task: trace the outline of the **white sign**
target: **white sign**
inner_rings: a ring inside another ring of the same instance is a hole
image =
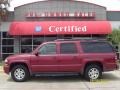
[[[31,18],[45,17],[83,17],[86,18],[84,17],[88,18],[89,17],[94,18],[95,16],[95,12],[72,12],[74,13],[66,12],[42,12],[44,13],[37,12],[33,12],[35,11],[26,13],[26,17],[29,18],[33,17]]]
[[[62,27],[50,26],[49,28],[49,32],[86,32],[87,30],[87,26],[81,26],[83,27],[79,26],[66,26]]]

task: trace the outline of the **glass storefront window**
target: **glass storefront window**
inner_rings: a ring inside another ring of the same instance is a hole
[[[5,32],[2,32],[2,37],[5,38],[11,38],[13,37],[7,34],[9,33]]]
[[[2,53],[14,53],[14,49],[13,46],[3,46],[2,49]]]
[[[64,39],[64,35],[57,35],[57,39]]]
[[[70,39],[74,36],[72,35],[64,35],[64,38],[66,39]]]
[[[34,45],[33,47],[33,51],[34,50],[40,45]]]
[[[11,55],[14,55],[12,54],[3,54],[2,56],[3,60],[7,57]]]
[[[37,38],[33,38],[33,45],[40,45],[43,41],[44,43],[44,37],[37,37],[39,38],[35,37]]]
[[[5,45],[13,45],[14,44],[14,40],[12,39],[2,39],[2,44]]]
[[[32,45],[32,38],[21,38],[21,45]]]
[[[1,40],[0,43],[1,44],[0,47],[1,51],[0,49],[0,55],[2,59],[4,59],[8,56],[12,54],[14,54],[14,38],[11,36],[7,34],[9,33],[5,32],[1,32],[0,39]]]
[[[90,39],[91,35],[81,35],[77,34],[72,36],[74,37],[72,38],[85,38],[83,37],[88,38],[89,37]]]
[[[28,53],[32,51],[32,46],[21,46],[21,53]]]
[[[45,41],[52,41],[57,39],[57,36],[45,36]]]

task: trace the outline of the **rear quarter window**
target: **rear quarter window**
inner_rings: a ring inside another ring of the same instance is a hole
[[[83,50],[83,52],[88,53],[109,53],[114,52],[114,50],[112,46],[107,42],[82,42],[80,43]]]

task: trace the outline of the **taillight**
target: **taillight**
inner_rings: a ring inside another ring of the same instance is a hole
[[[116,54],[115,59],[116,61],[118,59]]]
[[[119,60],[117,60],[119,59],[115,60],[116,64],[119,64]]]

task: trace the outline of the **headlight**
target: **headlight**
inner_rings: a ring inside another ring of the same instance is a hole
[[[4,62],[7,63],[8,61],[6,58]]]

